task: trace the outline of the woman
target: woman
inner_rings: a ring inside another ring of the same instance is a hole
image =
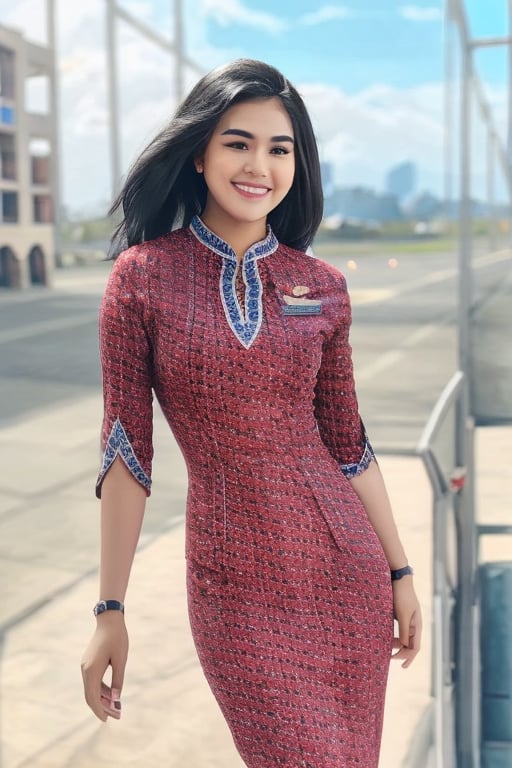
[[[261,62],[242,59],[204,76],[135,165],[114,208],[122,205],[125,216],[115,239],[114,250],[126,249],[115,262],[102,306],[100,326],[105,405],[104,459],[96,490],[102,501],[102,543],[97,627],[82,664],[86,699],[98,718],[118,717],[128,642],[122,607],[150,484],[152,395],[154,391],[186,459],[189,476],[186,541],[188,601],[192,631],[203,670],[233,734],[237,748],[249,768],[377,766],[390,651],[408,667],[420,647],[421,617],[409,566],[395,526],[382,477],[358,412],[349,343],[350,307],[344,277],[332,267],[306,254],[322,217],[322,199],[318,155],[310,120],[298,92],[277,70]],[[101,682],[108,665],[112,666],[111,686]],[[399,637],[393,642],[393,612],[398,621]]]

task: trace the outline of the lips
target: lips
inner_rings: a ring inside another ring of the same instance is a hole
[[[268,187],[259,185],[252,185],[233,182],[234,187],[244,196],[261,198],[265,196],[270,190]]]

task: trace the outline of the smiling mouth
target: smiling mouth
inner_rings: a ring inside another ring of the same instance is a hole
[[[233,182],[233,184],[237,190],[246,195],[249,195],[253,197],[262,197],[270,191],[270,188],[266,187],[249,185]]]

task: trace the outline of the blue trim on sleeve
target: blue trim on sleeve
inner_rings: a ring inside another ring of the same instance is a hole
[[[375,453],[369,440],[366,436],[365,441],[363,454],[360,460],[356,463],[340,464],[341,472],[349,479],[353,478],[362,474],[368,467],[372,461],[376,460]]]
[[[133,448],[118,417],[114,423],[106,443],[102,465],[96,485],[97,495],[99,495],[99,491],[104,478],[117,456],[120,455],[124,463],[134,478],[145,488],[149,491],[151,487],[151,480],[140,464],[136,456]]]

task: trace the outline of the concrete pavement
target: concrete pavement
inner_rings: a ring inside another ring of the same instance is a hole
[[[156,416],[154,494],[147,508],[147,520],[163,506],[170,511],[166,529],[157,533],[147,524],[135,562],[127,599],[127,620],[132,643],[123,696],[122,720],[104,725],[95,720],[83,702],[79,666],[81,654],[95,624],[90,610],[97,598],[98,504],[92,491],[98,464],[98,434],[102,408],[99,395],[47,409],[27,420],[0,430],[0,444],[4,474],[0,483],[0,652],[0,764],[5,768],[151,768],[164,765],[179,768],[242,768],[225,725],[199,669],[189,631],[185,601],[183,545],[183,518],[186,478],[184,463],[160,415]],[[424,650],[409,671],[392,664],[388,694],[381,768],[396,768],[404,762],[417,724],[430,698],[431,496],[424,469],[417,458],[385,456],[380,459],[403,539],[417,573],[416,584],[425,613]],[[477,431],[478,505],[486,522],[509,520],[512,477],[509,460],[512,428],[488,428]],[[485,541],[482,554],[489,559],[510,558],[510,541]],[[83,543],[82,555],[70,554],[70,537]],[[34,506],[38,512],[36,530],[32,523]]]

